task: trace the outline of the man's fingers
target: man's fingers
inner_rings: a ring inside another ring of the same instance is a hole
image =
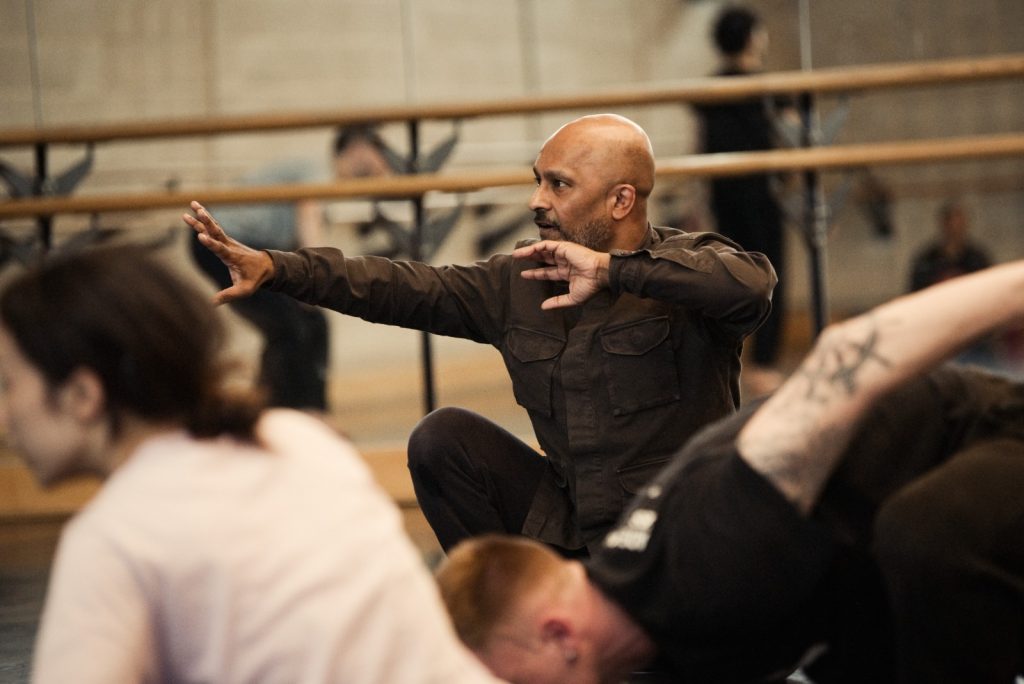
[[[247,297],[250,294],[237,285],[233,285],[214,294],[213,301],[216,306]]]
[[[194,216],[186,213],[182,215],[183,220],[198,233],[201,235],[211,233],[215,228],[219,230],[216,222],[203,206],[197,202],[194,201],[190,203],[190,208],[194,211]]]
[[[198,239],[201,244],[219,257],[226,257],[230,255],[230,248],[224,243],[219,241],[212,236],[205,232],[200,232],[198,235]]]
[[[554,263],[554,251],[558,243],[553,241],[543,241],[518,248],[513,251],[513,257],[517,259],[536,259],[544,261],[548,263]]]
[[[566,280],[566,277],[560,272],[560,268],[555,266],[540,268],[528,269],[521,272],[521,276],[526,279],[543,280]]]
[[[197,215],[207,229],[207,233],[221,241],[225,240],[226,236],[219,224],[206,209],[200,206]]]
[[[198,232],[204,232],[218,240],[222,241],[228,238],[218,223],[203,205],[196,201],[191,201],[190,206],[196,216],[184,215],[186,222]]]
[[[212,217],[203,205],[196,201],[190,202],[190,207],[199,219],[205,224],[213,221]]]
[[[193,216],[189,214],[183,214],[182,217],[186,224],[193,228],[197,233],[201,233],[205,231],[204,225]]]
[[[560,295],[546,299],[541,305],[541,310],[547,310],[575,306],[576,302],[571,299],[570,295]]]

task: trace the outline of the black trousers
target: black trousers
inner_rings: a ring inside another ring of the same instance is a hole
[[[419,505],[445,551],[463,539],[489,532],[513,534],[520,533],[538,486],[548,467],[546,459],[532,447],[491,421],[477,414],[460,408],[446,407],[434,411],[423,418],[411,433],[408,448],[408,464]]]
[[[258,289],[252,296],[230,303],[232,309],[255,326],[265,338],[261,359],[259,383],[267,392],[269,405],[274,406],[325,411],[327,407],[326,394],[326,382],[329,348],[328,322],[322,311],[283,294]],[[192,235],[192,255],[198,267],[216,284],[222,288],[231,285],[230,275],[222,262]]]
[[[901,682],[918,684],[1012,684],[1016,675],[1024,671],[1024,441],[1002,438],[976,444],[904,488],[884,505],[876,522],[876,554],[887,585],[895,626]]]

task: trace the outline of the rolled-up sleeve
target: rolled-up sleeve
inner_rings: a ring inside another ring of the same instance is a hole
[[[728,239],[714,233],[691,233],[670,238],[649,248],[626,253],[613,253],[609,273],[609,287],[614,294],[626,293],[685,306],[716,322],[719,326],[736,334],[747,334],[757,328],[770,311],[772,293],[777,281],[775,270],[765,255],[757,252],[747,252]]]

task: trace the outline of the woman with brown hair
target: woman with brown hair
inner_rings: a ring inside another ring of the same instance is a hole
[[[33,663],[35,682],[215,681],[220,682],[419,682],[492,681],[454,637],[427,569],[404,533],[399,512],[376,483],[351,444],[315,418],[292,410],[263,410],[258,396],[227,390],[220,356],[223,331],[213,307],[148,253],[123,246],[56,257],[17,278],[0,297],[0,373],[4,421],[10,441],[45,485],[83,471],[106,478],[100,492],[64,529],[53,569]]]

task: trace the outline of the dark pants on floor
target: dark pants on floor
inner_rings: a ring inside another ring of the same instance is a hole
[[[232,302],[230,308],[257,327],[265,340],[261,358],[259,383],[268,392],[268,404],[272,406],[325,411],[327,407],[326,396],[326,378],[329,348],[328,323],[323,312],[283,294],[259,289],[250,297]],[[220,288],[231,285],[230,275],[219,258],[199,243],[193,234],[192,253],[197,266]]]
[[[445,552],[463,539],[485,533],[520,534],[537,488],[548,467],[546,459],[534,449],[507,431],[482,416],[460,408],[447,407],[436,410],[422,419],[411,434],[408,447],[408,464],[419,504]]]
[[[1024,667],[1024,442],[1007,438],[978,443],[900,491],[883,506],[876,523],[877,557],[888,587],[897,634],[897,650],[901,668],[901,681],[907,684],[1011,684]]]

